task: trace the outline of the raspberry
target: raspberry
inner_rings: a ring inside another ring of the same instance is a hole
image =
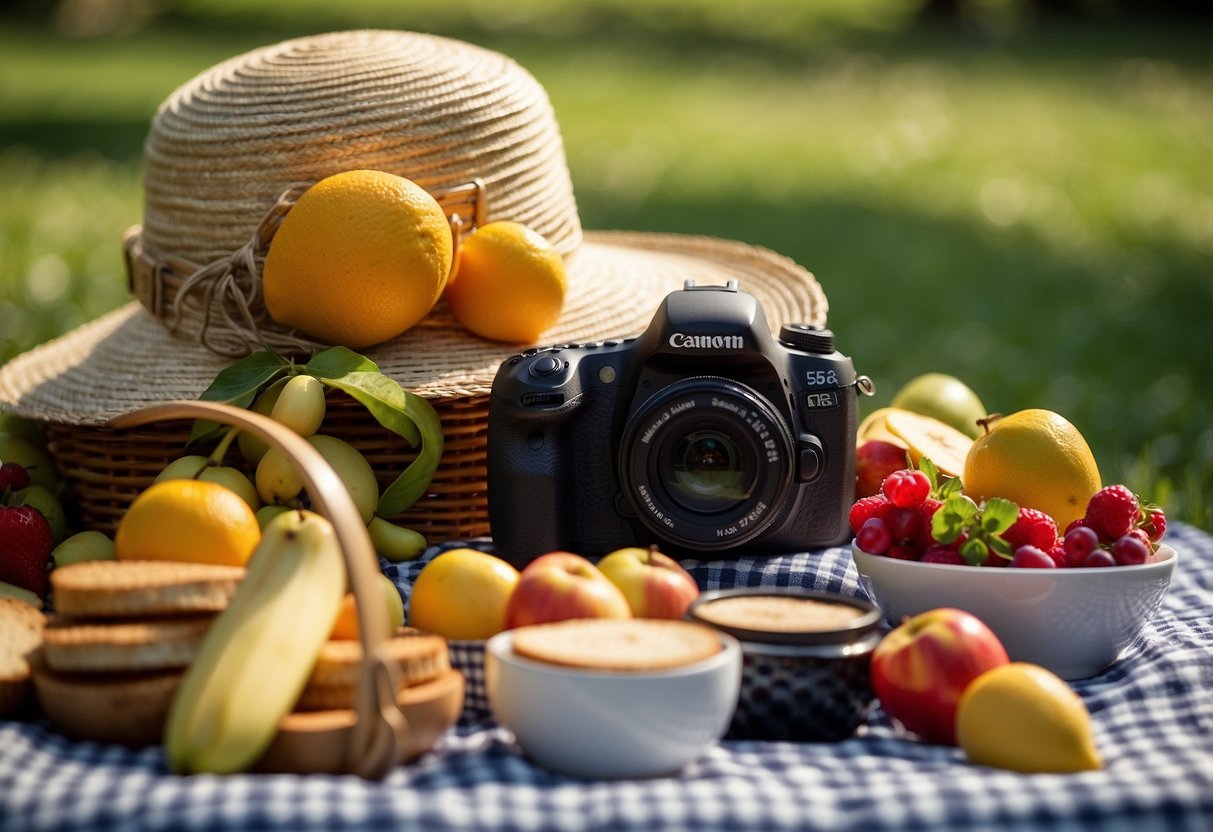
[[[1166,517],[1164,511],[1160,508],[1152,508],[1146,512],[1145,519],[1141,527],[1145,532],[1151,541],[1156,543],[1162,539],[1165,534],[1167,525]]]
[[[1080,527],[1090,527],[1085,517],[1073,520],[1069,523],[1062,534],[1063,537],[1069,534],[1074,529]]]
[[[1052,517],[1036,509],[1021,506],[1016,520],[1007,530],[1002,533],[1002,537],[1016,550],[1023,546],[1032,546],[1046,553],[1054,547],[1058,537],[1056,524]]]
[[[956,549],[950,546],[939,543],[935,543],[926,550],[920,560],[925,563],[930,563],[954,565],[965,565],[965,561]]]
[[[1053,548],[1049,550],[1049,554],[1057,567],[1066,567],[1068,563],[1062,540],[1059,538],[1056,542]]]
[[[1136,523],[1140,515],[1140,505],[1137,497],[1124,485],[1112,485],[1104,488],[1091,497],[1087,507],[1086,518],[1088,523],[1099,535],[1102,542],[1111,543],[1128,532]]]
[[[924,472],[911,469],[906,469],[889,474],[883,482],[881,488],[884,495],[892,502],[900,508],[917,508],[928,498],[931,488],[930,480]]]
[[[853,533],[857,534],[859,530],[867,520],[873,517],[887,518],[893,506],[882,494],[858,499],[853,505],[849,514],[849,523]]]
[[[942,501],[929,497],[916,509],[921,519],[919,530],[915,538],[915,542],[918,546],[924,552],[936,543],[932,533],[932,522],[934,514],[942,507]]]

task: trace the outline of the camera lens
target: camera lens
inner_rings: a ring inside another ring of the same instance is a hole
[[[618,466],[625,499],[630,502],[639,520],[659,537],[677,545],[709,550],[734,547],[761,534],[774,520],[782,506],[794,470],[791,435],[783,418],[770,402],[744,383],[717,377],[694,377],[675,382],[651,397],[626,421]]]
[[[695,430],[678,441],[673,452],[672,475],[668,483],[671,496],[686,509],[702,513],[715,513],[737,503],[748,496],[745,470],[740,449],[735,441],[720,430]]]

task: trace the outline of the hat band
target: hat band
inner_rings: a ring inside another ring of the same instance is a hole
[[[240,358],[257,349],[272,349],[283,354],[308,354],[328,346],[273,322],[264,303],[261,274],[268,248],[279,226],[300,196],[310,187],[310,183],[297,183],[284,190],[260,222],[248,241],[231,254],[203,266],[169,254],[157,259],[143,249],[141,226],[132,226],[124,236],[123,244],[129,289],[142,306],[175,336],[196,342],[225,358]],[[452,225],[453,251],[456,255],[463,235],[484,224],[487,208],[486,186],[480,179],[431,192]]]

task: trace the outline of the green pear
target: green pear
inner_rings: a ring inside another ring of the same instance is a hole
[[[957,377],[941,373],[932,372],[917,376],[905,384],[893,397],[890,407],[899,408],[937,419],[955,428],[971,438],[978,438],[984,431],[977,421],[988,416],[988,411],[976,393]]]

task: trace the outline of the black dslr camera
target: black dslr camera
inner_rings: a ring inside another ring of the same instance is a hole
[[[655,544],[684,556],[701,556],[744,548],[747,553],[789,552],[842,543],[850,536],[846,515],[853,500],[858,392],[871,393],[871,381],[855,373],[852,360],[836,351],[830,330],[798,324],[785,325],[775,340],[756,298],[729,285],[696,287],[689,280],[684,289],[668,295],[643,335],[625,340],[531,349],[504,362],[493,381],[488,424],[488,489],[490,521],[495,550],[519,566],[552,549],[595,555],[625,546]]]

